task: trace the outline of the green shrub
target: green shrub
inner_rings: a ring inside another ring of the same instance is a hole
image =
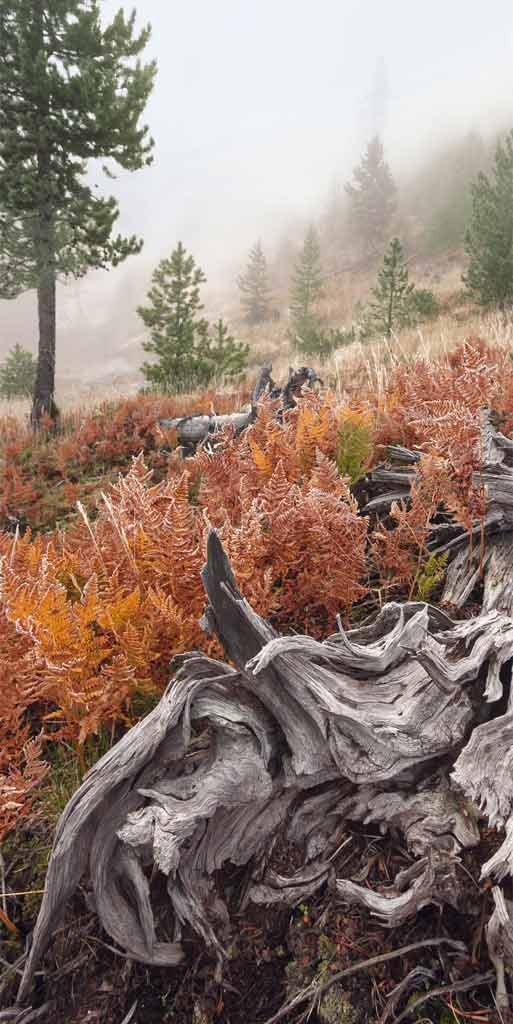
[[[358,339],[354,326],[348,329],[328,328],[323,326],[312,316],[297,325],[294,335],[294,341],[298,351],[310,356],[316,356],[323,364],[332,353],[339,348],[346,347]]]
[[[416,287],[412,293],[411,299],[413,315],[416,319],[425,320],[434,319],[440,315],[441,309],[439,301],[431,289]]]

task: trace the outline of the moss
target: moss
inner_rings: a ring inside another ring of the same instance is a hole
[[[428,602],[432,597],[438,586],[444,578],[448,557],[447,553],[440,555],[431,554],[418,574],[416,580],[414,599],[419,601]]]
[[[115,738],[107,728],[101,727],[98,735],[89,737],[80,752],[64,744],[53,744],[48,747],[45,755],[51,767],[40,788],[37,799],[38,809],[47,824],[53,829],[69,801],[81,784],[84,775],[110,748]]]
[[[361,1020],[361,1015],[353,1006],[347,993],[340,985],[334,984],[321,999],[318,1011],[319,1019],[327,1024],[358,1024]]]
[[[336,946],[332,939],[329,938],[326,934],[322,933],[318,939],[318,954],[322,961],[330,961],[336,956]]]
[[[38,822],[33,832],[28,826],[18,828],[5,840],[2,851],[6,863],[12,865],[13,869],[10,875],[12,888],[17,891],[21,890],[23,894],[12,907],[14,924],[19,925],[21,917],[24,931],[35,923],[42,899],[42,891],[45,885],[46,874],[53,838],[51,830],[47,828],[46,822]],[[11,940],[16,948],[19,941],[18,937]],[[4,933],[2,933],[2,943],[4,940]]]

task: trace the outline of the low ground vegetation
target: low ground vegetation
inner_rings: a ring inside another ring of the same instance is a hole
[[[484,513],[483,496],[471,477],[480,462],[478,412],[484,406],[494,408],[504,434],[513,436],[513,364],[508,347],[472,338],[436,359],[413,358],[393,363],[381,388],[355,381],[355,393],[331,387],[305,392],[295,408],[279,416],[274,401],[263,398],[255,423],[238,438],[228,432],[184,461],[176,447],[176,436],[162,432],[157,419],[213,408],[218,412],[239,409],[247,396],[239,392],[193,396],[143,396],[103,407],[88,415],[64,417],[57,434],[49,421],[37,440],[15,418],[3,420],[0,459],[2,498],[0,639],[2,718],[0,729],[0,841],[15,863],[30,842],[42,851],[31,869],[20,873],[20,890],[40,890],[52,827],[86,768],[158,700],[169,678],[172,657],[195,648],[217,655],[216,645],[199,626],[205,599],[200,577],[208,529],[217,527],[245,597],[281,632],[301,631],[321,638],[336,629],[338,614],[345,623],[358,622],[393,597],[436,600],[446,566],[427,552],[427,535],[441,508],[466,528]],[[360,514],[357,488],[369,469],[384,459],[391,443],[415,449],[422,455],[409,506],[397,503],[383,519]],[[16,897],[2,913],[2,923],[14,951],[37,910],[37,895]],[[330,919],[315,940],[330,949],[329,963],[339,964],[343,927]],[[298,956],[303,973],[305,955],[301,939]]]

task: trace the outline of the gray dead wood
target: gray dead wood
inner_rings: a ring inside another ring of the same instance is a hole
[[[159,424],[164,430],[176,430],[179,444],[187,448],[194,446],[205,440],[208,435],[219,433],[229,427],[233,428],[236,434],[244,430],[254,419],[254,411],[250,408],[249,410],[228,414],[219,415],[211,414],[201,414],[169,419],[160,419]]]
[[[482,606],[484,611],[495,609],[513,616],[513,441],[495,429],[493,411],[484,408],[480,414],[480,445],[481,467],[474,475],[474,485],[484,488],[486,496],[486,512],[483,522],[476,522],[470,531],[451,521],[441,522],[432,528],[428,544],[429,550],[436,555],[448,554],[449,558],[441,603],[462,608],[481,581],[483,585]],[[420,457],[419,453],[397,446],[391,446],[388,451],[388,459],[369,473],[355,488],[365,514],[388,515],[394,502],[409,503],[411,486],[416,477],[415,466]]]
[[[483,610],[496,609],[509,615],[513,613],[513,441],[494,429],[492,411],[486,409],[481,412],[481,427],[480,444],[482,456],[482,468],[474,476],[474,483],[486,491],[486,515],[483,523],[474,526],[471,537],[464,534],[437,548],[441,552],[457,548],[457,554],[449,566],[442,601],[462,607],[481,576],[483,580]]]
[[[281,388],[277,388],[271,376],[272,364],[266,364],[260,369],[252,395],[250,407],[230,414],[201,413],[174,418],[159,419],[159,426],[165,430],[176,430],[179,444],[186,452],[192,452],[198,444],[205,441],[208,437],[222,432],[228,428],[232,428],[237,436],[256,419],[258,402],[266,393],[271,397],[280,399],[279,408],[282,411],[293,407],[303,385],[312,385],[318,382],[322,383],[315,370],[309,367],[301,367],[296,370],[290,368],[287,383]]]
[[[88,878],[102,927],[129,957],[148,964],[175,966],[184,958],[183,929],[192,930],[215,954],[221,968],[230,942],[233,912],[250,902],[294,905],[326,884],[341,901],[367,908],[387,925],[396,926],[428,903],[458,905],[464,874],[457,870],[460,852],[478,843],[478,816],[507,827],[505,846],[482,870],[499,879],[513,868],[513,712],[501,706],[513,650],[513,620],[493,610],[456,624],[447,615],[422,603],[388,604],[374,621],[319,642],[305,636],[280,637],[250,606],[239,590],[217,533],[211,532],[203,578],[208,601],[203,627],[220,638],[232,668],[196,652],[176,659],[176,673],[156,708],[133,728],[93,767],[67,806],[57,826],[43,900],[19,993],[21,1005],[29,998],[36,969],[82,877]],[[414,862],[378,893],[336,874],[337,851],[353,821],[400,833]],[[283,873],[280,844],[296,848],[301,864],[289,875]],[[227,863],[240,869],[238,884],[218,889],[217,880]]]
[[[499,887],[494,887],[492,891],[495,909],[486,927],[487,942],[490,958],[496,970],[496,1004],[499,1010],[509,1009],[509,998],[505,982],[505,965],[511,966],[513,962],[513,905],[510,901],[506,901],[502,892]]]

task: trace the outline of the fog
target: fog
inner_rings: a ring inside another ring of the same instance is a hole
[[[86,364],[86,349],[96,329],[102,333],[110,356],[123,344],[127,308],[139,301],[153,264],[181,239],[205,269],[212,289],[232,289],[234,276],[250,245],[260,236],[270,251],[291,222],[318,215],[333,182],[346,180],[370,136],[379,130],[394,174],[402,173],[442,139],[477,127],[486,133],[493,125],[513,126],[513,6],[510,0],[432,0],[424,4],[401,0],[217,0],[137,0],[138,23],[150,22],[154,31],[144,57],[158,60],[158,75],[146,118],[156,142],[152,167],[132,174],[119,172],[114,182],[91,177],[121,201],[120,229],[145,237],[145,251],[116,270],[66,288],[60,310],[58,359],[61,367]],[[1,303],[0,356],[15,340],[34,345],[33,295],[14,303]],[[119,6],[119,2],[104,0],[101,6],[107,19]],[[133,317],[129,329],[141,332]]]
[[[190,3],[162,0],[139,0],[137,8],[140,21],[150,21],[154,30],[147,54],[158,59],[159,75],[147,114],[156,143],[154,167],[119,181],[124,225],[146,236],[149,248],[167,246],[180,237],[208,261],[210,271],[227,259],[227,245],[249,245],[257,234],[273,230],[289,216],[314,210],[334,175],[347,176],[370,135],[381,131],[391,165],[417,159],[426,147],[448,132],[485,124],[513,107],[513,6],[509,0],[492,0],[487,6],[476,0],[432,0],[424,4],[400,0],[258,0],[194,0]],[[378,123],[372,94],[379,61],[385,62],[386,92],[383,123]],[[110,1],[104,4],[106,13],[119,5]]]

